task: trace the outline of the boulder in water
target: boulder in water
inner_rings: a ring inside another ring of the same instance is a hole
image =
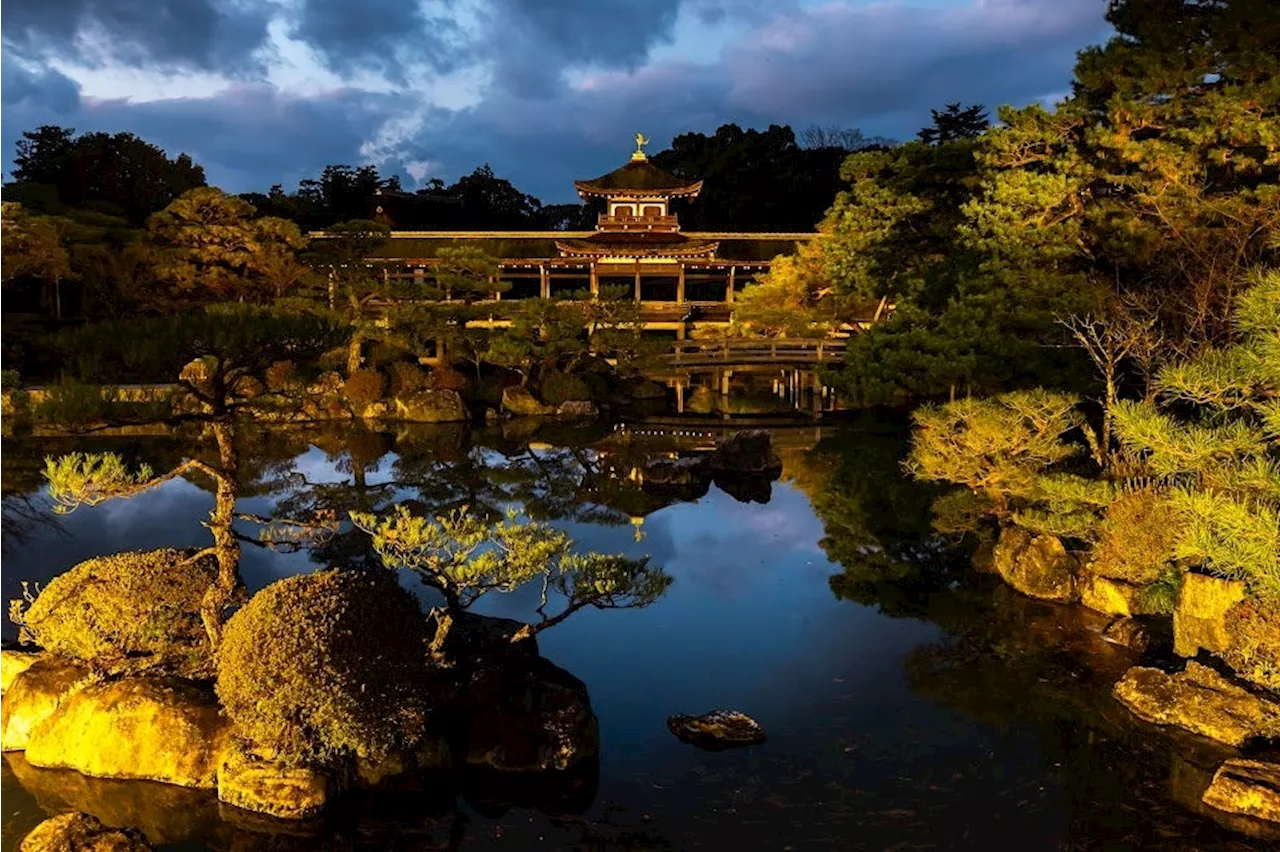
[[[1067,552],[1059,539],[1049,535],[1034,535],[1021,527],[1009,526],[1002,531],[993,555],[994,566],[1005,582],[1024,595],[1044,600],[1067,602],[1077,598],[1075,577],[1078,566],[1077,560]]]
[[[14,678],[0,703],[0,739],[4,751],[20,751],[26,748],[34,730],[54,713],[58,707],[80,682],[89,676],[90,670],[86,666],[64,659],[50,656],[35,662]]]
[[[25,756],[34,767],[72,769],[93,777],[150,780],[187,787],[213,789],[218,762],[226,741],[227,725],[212,690],[183,679],[171,677],[142,677],[88,684],[67,696],[50,716],[31,733]]]
[[[394,410],[387,413],[387,417],[405,422],[429,423],[466,421],[470,419],[470,414],[464,401],[457,390],[447,389],[422,389],[394,398]]]
[[[1280,822],[1280,764],[1248,759],[1229,759],[1218,769],[1203,796],[1203,802],[1217,809],[1275,822]]]
[[[90,814],[75,812],[60,815],[46,820],[35,827],[22,842],[19,852],[149,852],[152,848],[143,834],[135,829],[112,828],[104,826],[100,820]]]
[[[698,716],[676,714],[667,718],[667,727],[678,739],[704,749],[717,750],[763,743],[767,738],[763,728],[752,718],[741,712],[721,709]]]
[[[539,416],[554,415],[556,411],[555,407],[546,405],[533,396],[527,387],[516,385],[503,388],[501,402],[504,410],[518,416]]]
[[[1149,722],[1180,727],[1204,737],[1238,748],[1253,739],[1280,736],[1280,703],[1260,696],[1230,681],[1209,667],[1189,660],[1184,671],[1170,675],[1159,669],[1148,667],[1132,667],[1114,687],[1113,694],[1136,715]]]

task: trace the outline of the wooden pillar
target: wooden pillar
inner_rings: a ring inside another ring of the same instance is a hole
[[[685,286],[686,282],[685,275],[685,268],[682,263],[679,268],[677,283],[677,298],[676,300],[678,304],[684,304],[686,300],[685,297]]]
[[[681,380],[677,379],[675,385],[677,404],[677,413],[684,414],[684,384]]]
[[[540,287],[539,294],[542,299],[550,299],[550,278],[545,264],[539,264],[540,280]]]
[[[735,280],[735,275],[736,267],[731,265],[729,272],[728,282],[725,302],[730,305],[734,302]]]
[[[641,265],[639,260],[637,259],[635,264],[634,281],[634,299],[637,303],[641,302]]]
[[[599,295],[599,286],[598,269],[596,264],[593,260],[590,265],[590,285],[591,298],[598,301]]]

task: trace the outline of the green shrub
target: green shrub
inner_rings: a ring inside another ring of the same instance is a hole
[[[540,397],[543,402],[549,405],[558,405],[567,401],[588,400],[592,398],[591,391],[586,382],[580,377],[557,370],[546,371],[542,377],[540,387]]]
[[[1241,677],[1280,693],[1280,606],[1255,600],[1247,600],[1234,606],[1226,615],[1230,639],[1229,647],[1220,655]]]
[[[212,653],[200,617],[201,599],[218,574],[216,561],[210,557],[190,562],[191,551],[172,549],[130,551],[85,560],[52,580],[25,611],[14,607],[14,620],[19,622],[28,638],[51,652],[89,662],[98,668],[111,668],[129,659],[136,665],[153,666],[181,674],[208,673]]]
[[[56,385],[49,388],[47,397],[34,406],[34,418],[39,422],[55,425],[72,430],[83,429],[106,420],[118,410],[117,393],[114,388],[106,388],[84,383],[65,373]]]
[[[1142,612],[1157,615],[1172,615],[1177,605],[1178,594],[1183,580],[1183,571],[1176,566],[1166,565],[1155,580],[1141,589],[1139,596],[1139,605]]]
[[[21,386],[20,376],[18,370],[9,370],[0,370],[0,390],[7,392],[11,392],[20,390]]]
[[[299,382],[296,366],[293,361],[285,360],[273,362],[265,371],[266,387],[273,392],[279,392],[291,388]]]
[[[425,719],[427,621],[413,598],[386,573],[330,570],[283,579],[262,589],[228,622],[219,654],[217,693],[238,734],[290,763],[322,763],[353,754],[378,760],[395,750],[412,746],[420,735]]]
[[[426,384],[426,375],[416,364],[400,361],[388,365],[387,371],[390,378],[389,383],[389,392],[392,397],[403,397],[423,388]]]
[[[360,406],[367,406],[382,399],[387,384],[382,374],[374,370],[363,369],[355,371],[346,380],[343,388],[344,394],[349,401]]]
[[[1100,536],[1090,568],[1095,574],[1140,585],[1155,583],[1173,559],[1178,530],[1168,499],[1150,488],[1124,493],[1109,505],[1099,526]]]

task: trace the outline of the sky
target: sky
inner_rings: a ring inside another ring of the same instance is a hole
[[[209,182],[232,192],[262,191],[279,182],[289,191],[330,163],[376,164],[384,174],[400,174],[408,188],[435,176],[449,183],[483,163],[548,204],[575,200],[571,180],[603,174],[627,160],[635,131],[645,132],[657,152],[680,132],[710,132],[730,121],[744,127],[833,125],[908,140],[946,102],[998,104],[1052,103],[1068,92],[1076,50],[1107,38],[1103,0],[475,0],[5,0],[0,26],[0,134],[6,178],[20,133],[46,123],[87,131],[132,132],[174,154],[188,152],[205,168]]]

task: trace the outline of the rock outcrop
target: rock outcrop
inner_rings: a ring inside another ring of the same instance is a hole
[[[707,750],[719,750],[762,743],[768,739],[762,727],[752,718],[738,711],[726,710],[717,710],[698,716],[692,716],[676,714],[667,719],[667,728],[680,740]]]
[[[1204,803],[1218,809],[1274,822],[1280,822],[1280,764],[1244,759],[1229,759],[1218,769],[1203,796]]]
[[[405,422],[427,423],[458,422],[470,420],[470,414],[462,397],[458,391],[449,389],[422,389],[394,399],[393,403],[394,409],[387,412],[386,417]]]
[[[26,750],[33,731],[53,714],[65,699],[90,673],[86,666],[62,658],[48,657],[35,662],[13,679],[0,704],[0,740],[4,751]]]
[[[1062,602],[1074,601],[1077,596],[1076,584],[1077,560],[1067,552],[1059,539],[1048,535],[1036,535],[1016,525],[1003,529],[995,548],[993,559],[995,569],[1007,583],[1022,594],[1039,599]]]
[[[503,410],[518,416],[543,416],[554,415],[556,411],[555,407],[546,405],[533,396],[527,387],[516,385],[503,388],[501,401]]]
[[[331,792],[329,779],[318,770],[304,767],[288,767],[269,760],[262,759],[239,748],[230,748],[217,769],[217,789],[219,801],[241,809],[287,819],[304,819],[319,814],[327,804]]]
[[[579,418],[583,419],[598,417],[600,413],[599,409],[594,402],[587,400],[570,400],[562,403],[556,408],[556,416],[567,418]]]
[[[18,647],[0,649],[0,694],[6,692],[13,681],[17,676],[29,668],[43,656],[39,650],[28,650]]]
[[[1133,649],[1140,652],[1146,650],[1151,642],[1150,636],[1147,631],[1139,621],[1132,617],[1121,617],[1112,622],[1104,628],[1101,635],[1107,641]]]
[[[25,758],[35,767],[72,769],[93,777],[151,780],[187,787],[212,789],[228,730],[213,692],[183,679],[167,677],[143,677],[89,684],[67,696],[50,716],[31,732]]]
[[[1141,614],[1142,610],[1140,601],[1141,589],[1137,586],[1123,581],[1086,573],[1079,584],[1081,604],[1103,614],[1115,616],[1129,616]]]
[[[1174,652],[1181,656],[1193,657],[1202,649],[1217,653],[1225,651],[1232,642],[1226,619],[1227,611],[1246,597],[1246,583],[1241,580],[1228,580],[1189,572],[1183,579],[1173,617],[1174,631]]]
[[[457,727],[464,741],[466,763],[508,772],[535,772],[567,769],[599,753],[598,724],[584,684],[571,674],[540,657],[517,654],[483,660],[471,671],[458,697]]]
[[[1147,667],[1132,667],[1114,687],[1113,694],[1137,716],[1155,724],[1176,726],[1234,747],[1240,747],[1255,738],[1280,735],[1280,703],[1259,696],[1231,682],[1214,670],[1190,660],[1184,671],[1171,675],[1159,669]]]
[[[148,852],[152,847],[141,832],[133,829],[105,827],[95,816],[79,812],[64,814],[48,819],[38,825],[25,837],[18,852]]]

